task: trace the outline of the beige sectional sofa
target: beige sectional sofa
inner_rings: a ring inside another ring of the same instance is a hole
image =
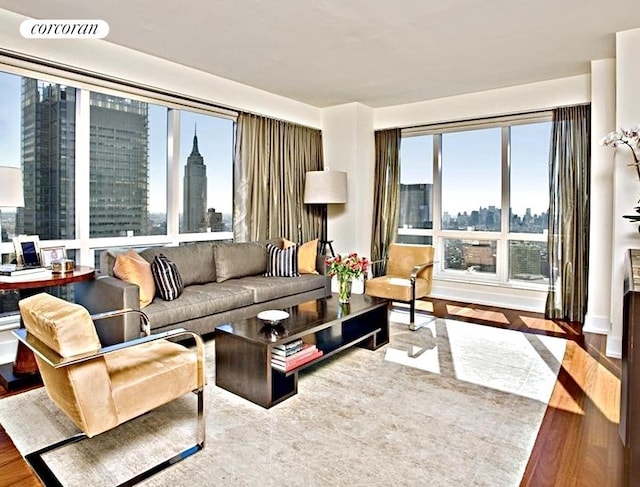
[[[184,284],[184,291],[176,300],[165,301],[159,296],[155,296],[150,304],[143,308],[151,322],[151,330],[155,333],[179,327],[203,334],[212,333],[217,325],[249,318],[266,309],[280,309],[330,295],[330,281],[325,275],[324,257],[319,256],[315,258],[317,274],[302,274],[297,277],[264,277],[267,267],[267,241],[243,243],[198,243],[175,247],[151,247],[140,252],[140,256],[151,263],[156,255],[163,254],[174,263]],[[140,309],[140,289],[138,285],[114,277],[113,270],[118,254],[125,250],[104,250],[100,257],[100,272],[96,279],[76,287],[76,301],[86,307],[92,313],[124,308]],[[139,336],[140,328],[138,319],[130,313],[125,319],[120,318],[100,324],[98,332],[103,343],[115,343]],[[282,239],[276,239],[268,242],[281,247]]]

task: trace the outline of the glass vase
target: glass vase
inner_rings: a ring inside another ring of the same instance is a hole
[[[339,286],[338,291],[338,298],[340,303],[349,303],[351,296],[351,288],[352,282],[350,278],[346,277],[339,277],[338,282]]]

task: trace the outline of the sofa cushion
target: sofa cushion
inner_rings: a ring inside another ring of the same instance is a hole
[[[292,246],[285,249],[281,249],[271,244],[267,244],[267,268],[264,275],[268,277],[297,277],[301,274],[298,273],[298,246]]]
[[[214,245],[214,255],[216,267],[216,281],[220,283],[230,279],[253,275],[263,274],[266,270],[267,266],[267,254],[266,245],[261,242],[246,242],[244,243],[222,243]]]
[[[151,269],[158,293],[163,300],[170,301],[178,298],[184,289],[184,285],[176,265],[163,254],[155,256],[151,264]]]
[[[325,287],[326,276],[322,275],[316,275],[306,274],[294,279],[283,277],[249,276],[239,279],[233,282],[253,292],[253,298],[256,303],[264,302],[283,297],[314,290]]]
[[[144,310],[151,322],[152,328],[156,328],[168,325],[178,324],[184,321],[192,320],[253,304],[254,292],[237,284],[223,283],[211,283],[202,285],[193,285],[186,287],[180,297],[172,301],[156,300]]]
[[[213,243],[209,242],[200,242],[202,243],[189,244],[176,247],[152,247],[144,250],[140,254],[144,259],[151,263],[157,255],[163,254],[175,264],[185,286],[193,284],[202,284],[215,281],[216,277],[216,272],[213,249]]]
[[[140,308],[144,308],[151,303],[155,295],[156,290],[154,281],[149,262],[144,259],[133,249],[130,249],[125,253],[117,255],[113,269],[114,276],[122,280],[139,286]]]

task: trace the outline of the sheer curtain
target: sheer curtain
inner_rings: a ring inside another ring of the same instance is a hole
[[[387,251],[389,244],[395,240],[398,222],[400,177],[399,172],[399,156],[401,136],[401,129],[388,129],[375,132],[375,169],[374,202],[372,228],[371,261],[383,261],[372,266],[372,275],[376,277],[384,274]]]
[[[283,237],[302,242],[318,237],[326,222],[318,205],[304,205],[303,200],[305,173],[323,169],[322,136],[319,130],[248,113],[240,113],[237,120],[236,135],[234,184],[234,240],[241,242]]]
[[[556,108],[553,113],[553,124],[550,157],[549,259],[550,271],[550,284],[546,307],[546,314],[548,318],[582,323],[586,312],[587,298],[590,204],[590,105]]]

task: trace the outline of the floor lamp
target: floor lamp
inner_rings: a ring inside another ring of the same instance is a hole
[[[330,248],[331,256],[335,256],[331,240],[328,240],[326,227],[327,223],[327,204],[345,204],[347,201],[347,172],[326,170],[324,171],[310,171],[306,173],[305,181],[304,200],[304,204],[313,204],[322,206],[322,214],[323,224],[320,239],[320,251],[321,255],[325,255],[327,246]]]
[[[15,167],[0,166],[0,208],[11,208],[24,207],[23,183],[22,176],[22,172],[21,168]],[[0,245],[1,243],[2,229],[1,220],[0,218]],[[1,257],[2,256],[1,245],[0,246],[0,264],[2,260]]]

